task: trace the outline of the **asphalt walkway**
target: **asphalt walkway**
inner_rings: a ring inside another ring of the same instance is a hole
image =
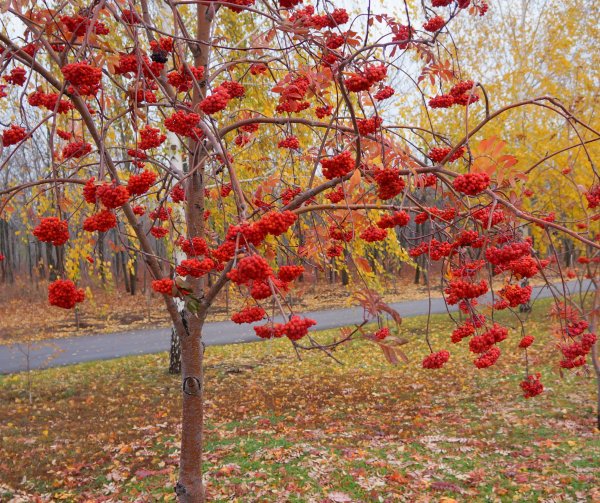
[[[24,344],[0,345],[0,374],[16,373],[27,370],[61,366],[91,361],[117,358],[132,355],[159,353],[170,350],[170,328],[158,328],[119,332],[115,333],[52,339],[32,343],[30,347]],[[209,346],[262,341],[254,333],[252,326],[247,324],[239,325],[229,321],[206,323],[203,332],[203,341]],[[362,307],[348,308],[306,312],[301,315],[317,320],[316,330],[321,330],[362,323],[364,316]],[[398,302],[390,305],[404,317],[423,315],[429,313],[438,314],[456,310],[456,306],[446,306],[442,298]],[[548,287],[535,287],[532,298],[540,298],[552,296]],[[576,281],[566,284],[570,291],[579,290],[580,286]],[[589,288],[589,281],[582,288]]]

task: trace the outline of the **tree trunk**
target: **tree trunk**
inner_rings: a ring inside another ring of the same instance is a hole
[[[181,342],[182,382],[182,431],[179,478],[175,491],[181,503],[205,503],[205,498],[202,476],[203,420],[203,356],[204,350],[201,338],[201,332],[203,320],[193,314],[189,319],[187,334],[179,334]]]
[[[600,357],[598,349],[599,343],[597,340],[596,343],[592,346],[591,357],[596,379],[597,394],[596,399],[596,426],[600,431]],[[600,293],[598,281],[594,280],[593,285],[595,289],[591,314],[589,331],[592,333],[597,333],[599,312],[600,308]]]
[[[168,372],[171,374],[181,374],[181,341],[176,329],[172,325],[171,336],[170,355]],[[186,316],[185,314],[185,310],[180,311],[182,321],[187,331],[188,328]]]

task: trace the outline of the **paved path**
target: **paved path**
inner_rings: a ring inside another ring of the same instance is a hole
[[[56,339],[50,339],[32,344],[29,351],[26,344],[0,345],[0,374],[8,374],[27,370],[27,355],[29,355],[29,368],[36,369],[61,366],[97,360],[111,359],[125,356],[157,353],[168,351],[170,343],[170,328],[159,328]],[[254,333],[251,325],[237,325],[230,321],[206,323],[203,332],[203,337],[206,345],[220,345],[261,341]],[[317,321],[316,329],[327,329],[361,323],[363,319],[363,309],[358,307],[301,313]],[[390,304],[403,318],[431,313],[436,314],[445,313],[447,308],[442,298],[432,298],[431,301],[425,300],[408,301]],[[546,287],[535,287],[532,298],[541,298],[550,296],[552,292]],[[575,292],[579,288],[576,282],[568,283],[568,288]],[[450,310],[455,311],[456,306],[450,306]],[[584,288],[589,288],[589,282],[584,285]]]

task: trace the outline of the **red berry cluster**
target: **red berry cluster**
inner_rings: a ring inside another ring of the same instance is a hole
[[[229,227],[226,237],[226,240],[236,243],[238,240],[238,236],[246,242],[258,246],[261,244],[266,236],[265,230],[256,222],[251,224],[247,222],[240,223],[242,224]]]
[[[430,99],[428,103],[431,108],[448,108],[454,105],[454,98],[450,95],[446,95],[444,94]]]
[[[600,204],[600,185],[596,185],[598,186],[593,187],[587,192],[584,194],[588,202],[588,208],[593,209],[597,208]]]
[[[455,0],[432,0],[432,7],[444,7],[450,5]]]
[[[288,322],[284,324],[276,323],[267,323],[269,324],[254,327],[257,336],[262,338],[269,339],[274,337],[278,338],[286,335],[290,340],[295,341],[300,339],[307,335],[308,330],[311,326],[316,325],[316,321],[308,318],[302,318],[294,314]]]
[[[279,5],[281,8],[288,9],[292,9],[299,4],[303,2],[303,0],[279,0]]]
[[[531,398],[543,393],[544,387],[540,380],[541,376],[540,372],[534,375],[529,375],[525,380],[520,383],[520,385],[524,393],[524,398]]]
[[[245,284],[252,280],[265,280],[273,275],[273,271],[265,259],[258,255],[253,255],[242,258],[238,263],[237,267],[231,270],[227,275],[235,284]]]
[[[126,187],[122,185],[116,185],[113,183],[108,183],[106,182],[101,185],[96,187],[96,197],[107,209],[114,209],[122,206],[129,200],[129,193]]]
[[[344,225],[332,224],[329,229],[329,237],[334,240],[339,241],[345,242],[349,242],[353,239],[354,235],[353,230],[345,230]]]
[[[386,200],[391,199],[402,192],[406,186],[404,180],[400,175],[398,169],[390,168],[380,168],[375,170],[373,177],[378,187],[378,191],[377,193],[379,199]]]
[[[139,70],[142,65],[142,60],[134,53],[130,54],[124,53],[120,53],[118,62],[115,66],[114,70],[116,75],[123,75],[132,74],[136,76],[139,74]]]
[[[155,128],[150,126],[147,126],[139,131],[140,135],[140,141],[138,144],[138,148],[142,150],[146,150],[158,147],[166,140],[166,135],[162,134],[159,128]]]
[[[164,222],[168,220],[172,212],[172,208],[168,208],[168,209],[163,206],[160,206],[154,210],[149,214],[149,218],[152,220],[159,220]]]
[[[231,318],[232,321],[237,324],[250,323],[256,322],[262,320],[266,316],[266,312],[262,307],[256,306],[249,306],[232,315]]]
[[[307,28],[312,28],[318,30],[326,28],[334,28],[348,22],[349,16],[346,10],[342,8],[336,8],[331,14],[318,15],[314,15],[315,10],[313,6],[309,5],[303,9],[297,11],[289,18],[290,22],[299,24]]]
[[[429,100],[429,106],[433,108],[447,108],[456,104],[465,106],[478,101],[479,99],[479,95],[473,92],[474,85],[473,81],[463,81],[458,83],[450,89],[450,94],[443,94]]]
[[[282,331],[290,340],[295,341],[300,339],[307,335],[308,330],[311,326],[316,325],[316,321],[308,318],[304,318],[294,315],[287,323],[283,325]]]
[[[451,339],[452,343],[457,343],[468,337],[472,336],[475,332],[475,328],[472,323],[466,322],[466,323],[458,327],[452,332]]]
[[[177,184],[173,188],[170,193],[171,198],[174,203],[179,203],[185,201],[186,199],[185,191],[181,185]]]
[[[381,125],[384,120],[380,117],[373,117],[369,119],[361,119],[357,120],[357,125],[359,133],[364,136],[375,133]]]
[[[76,141],[66,144],[62,150],[62,155],[63,159],[80,158],[84,156],[91,152],[92,148],[90,143],[83,141]]]
[[[33,234],[39,241],[51,243],[55,246],[63,246],[69,239],[68,221],[63,221],[56,217],[47,217],[41,219],[40,224],[33,230]]]
[[[105,35],[110,32],[106,25],[100,21],[95,21],[92,26],[92,21],[90,18],[79,15],[73,16],[61,16],[60,20],[65,26],[67,30],[77,37],[81,37],[85,35],[91,24],[91,31],[97,35]]]
[[[273,292],[271,286],[268,282],[264,281],[253,281],[250,290],[250,294],[253,299],[257,300],[261,300],[266,299],[272,296]]]
[[[382,101],[387,99],[394,95],[395,91],[392,87],[388,86],[384,86],[374,95],[374,99],[378,101]]]
[[[191,137],[195,137],[195,129],[200,121],[200,116],[195,113],[187,113],[183,110],[179,110],[173,114],[164,121],[165,127],[170,131],[183,136]]]
[[[531,297],[532,287],[530,286],[521,287],[520,285],[509,284],[499,291],[500,296],[504,298],[507,302],[510,307],[514,308],[520,305],[528,303]]]
[[[440,164],[453,149],[453,147],[436,147],[429,152],[428,156],[432,161]],[[462,157],[465,151],[465,147],[460,147],[451,155],[447,162],[453,162]]]
[[[468,246],[474,248],[480,248],[484,245],[486,240],[485,236],[480,235],[477,231],[473,230],[463,230],[458,236],[455,241],[454,245],[455,247]]]
[[[525,349],[531,346],[533,343],[535,339],[532,335],[527,335],[523,337],[519,343],[519,348]]]
[[[500,349],[496,346],[492,346],[492,347],[476,359],[474,363],[477,368],[487,368],[494,365],[498,359],[501,353]]]
[[[174,287],[175,285],[173,280],[168,278],[157,280],[152,281],[152,289],[158,293],[165,294],[163,295],[173,296]]]
[[[242,98],[245,94],[245,87],[238,82],[232,81],[225,81],[218,86],[225,89],[231,98]]]
[[[253,327],[254,330],[257,336],[264,339],[277,338],[284,336],[282,329],[283,325],[279,323],[273,323],[271,322],[266,324]]]
[[[95,204],[97,199],[96,194],[97,186],[95,182],[95,178],[93,177],[88,180],[84,186],[83,191],[84,200],[90,204]]]
[[[327,257],[330,258],[335,258],[341,256],[343,252],[343,250],[342,246],[338,245],[332,245],[327,248],[326,253]]]
[[[475,276],[485,265],[485,260],[476,260],[474,261],[465,262],[459,267],[453,267],[451,270],[452,276],[460,278],[471,278]]]
[[[70,140],[71,139],[73,135],[70,133],[59,128],[57,128],[56,131],[57,135],[62,139],[66,140]]]
[[[491,208],[482,208],[472,213],[472,216],[482,224],[486,228],[495,226],[504,221],[507,218],[502,210],[491,210]]]
[[[429,19],[422,27],[427,31],[432,32],[436,32],[445,26],[446,20],[440,16],[436,16]]]
[[[77,303],[82,303],[85,299],[85,294],[83,289],[77,289],[74,283],[70,280],[62,280],[58,279],[49,285],[49,293],[48,297],[50,305],[60,307],[66,309],[73,309]]]
[[[299,276],[303,274],[304,270],[304,266],[294,265],[290,265],[288,266],[281,266],[278,272],[278,277],[281,281],[286,282],[291,282],[298,278]]]
[[[452,243],[448,242],[441,242],[433,238],[429,241],[424,241],[409,251],[409,255],[414,258],[427,253],[431,259],[435,261],[441,260],[443,257],[447,257],[452,253],[453,247]]]
[[[176,243],[188,257],[194,257],[203,255],[207,255],[209,251],[208,246],[206,242],[203,238],[199,237],[195,237],[191,239],[187,239],[180,237]]]
[[[3,77],[3,80],[10,84],[14,85],[21,86],[26,82],[26,72],[24,68],[20,67],[14,67],[9,74]]]
[[[360,233],[360,238],[367,242],[373,242],[382,241],[387,238],[387,229],[371,225],[366,228]]]
[[[318,118],[321,119],[327,116],[330,116],[333,112],[333,107],[331,106],[321,106],[323,107],[318,107],[315,109],[315,113]]]
[[[330,49],[335,50],[343,46],[346,40],[344,36],[340,34],[328,33],[326,39],[325,43],[326,47]]]
[[[170,231],[166,228],[161,226],[153,226],[150,228],[150,232],[155,238],[160,239],[164,238],[169,232]]]
[[[4,147],[7,147],[11,145],[17,144],[23,140],[27,137],[27,133],[25,129],[19,126],[11,125],[8,129],[4,130],[2,137],[2,142]]]
[[[398,226],[400,227],[405,226],[410,222],[410,216],[407,212],[403,211],[397,211],[391,214],[383,215],[377,223],[377,226],[383,229],[392,228]]]
[[[573,368],[584,365],[586,360],[586,357],[590,352],[597,340],[596,334],[592,333],[586,333],[580,336],[580,340],[568,344],[564,344],[559,347],[564,357],[564,358],[560,363],[561,368]]]
[[[284,190],[281,194],[281,200],[284,205],[286,205],[290,203],[296,196],[302,192],[302,190],[299,186],[295,188],[288,188]]]
[[[278,145],[279,148],[297,149],[301,146],[300,145],[298,138],[295,136],[289,136],[279,142]]]
[[[478,283],[473,283],[459,279],[449,281],[449,286],[444,291],[447,296],[446,300],[449,305],[454,305],[464,299],[473,299],[484,295],[489,290],[488,283],[484,280],[482,280]]]
[[[95,94],[99,87],[102,76],[102,69],[94,67],[85,62],[69,63],[62,67],[61,71],[65,78],[74,86],[79,90],[84,90],[86,91],[80,94]]]
[[[192,89],[194,78],[197,82],[201,82],[204,80],[205,68],[202,66],[198,67],[190,67],[188,72],[184,67],[180,67],[179,71],[171,71],[167,76],[168,83],[177,89],[178,92],[186,92]]]
[[[384,340],[390,335],[390,331],[388,327],[383,327],[379,329],[373,334],[373,337],[377,340]]]
[[[325,195],[326,199],[327,199],[333,203],[337,203],[345,199],[344,186],[340,185],[334,190]]]
[[[47,93],[37,90],[28,96],[28,102],[31,106],[38,107],[43,107],[48,110],[55,111],[60,114],[64,114],[74,109],[74,105],[69,101],[64,99],[59,99],[58,93]]]
[[[298,218],[297,214],[291,211],[285,211],[281,212],[275,211],[270,211],[261,217],[257,224],[266,233],[275,236],[279,236],[285,233],[289,228]]]
[[[138,195],[142,195],[146,193],[155,182],[157,177],[155,173],[148,170],[143,170],[140,174],[136,175],[131,175],[128,181],[127,188],[128,193],[133,196]]]
[[[437,369],[442,368],[444,364],[448,361],[450,357],[450,353],[445,350],[440,351],[432,353],[425,358],[422,363],[423,368],[432,369]]]
[[[420,213],[415,216],[415,223],[419,224],[423,223],[427,221],[431,218],[432,220],[437,219],[443,220],[448,222],[453,220],[456,216],[457,212],[456,208],[452,207],[442,209],[434,207],[426,207],[423,212]]]
[[[385,65],[381,64],[382,65],[368,65],[360,72],[354,74],[347,78],[344,82],[349,92],[357,92],[366,91],[370,89],[372,85],[385,79],[387,73],[387,69]]]
[[[456,177],[453,182],[453,186],[457,191],[469,196],[474,196],[482,192],[488,188],[490,183],[490,176],[486,173],[483,172],[479,173],[472,173],[462,174]]]
[[[330,158],[325,158],[321,160],[323,176],[328,179],[332,179],[345,176],[353,170],[355,166],[355,161],[350,151],[347,150]]]
[[[506,339],[508,334],[508,329],[495,323],[492,328],[480,335],[477,335],[471,338],[469,342],[469,348],[471,352],[478,354],[485,353],[496,344]]]
[[[117,226],[117,220],[115,215],[111,210],[106,209],[85,219],[83,225],[83,229],[88,232],[95,232],[93,231],[105,232]]]
[[[255,1],[256,0],[229,0],[227,3],[226,7],[232,11],[232,12],[239,13],[243,11],[243,7],[248,7],[254,5]],[[232,4],[236,5],[234,6],[230,5]]]
[[[177,274],[181,276],[191,276],[197,278],[202,277],[215,268],[218,265],[210,258],[205,258],[202,260],[195,258],[183,260],[176,268]]]
[[[173,39],[169,37],[161,37],[157,40],[153,40],[150,42],[150,46],[153,52],[157,52],[162,51],[166,53],[172,52],[173,48]]]
[[[213,90],[213,93],[205,98],[200,102],[200,108],[204,113],[209,115],[214,114],[226,108],[228,104],[232,97],[224,87],[219,86]]]
[[[406,49],[414,33],[414,29],[407,25],[403,25],[397,24],[392,26],[392,31],[394,34],[392,41],[397,44],[397,47],[401,49]]]
[[[531,239],[525,239],[527,240],[512,242],[500,248],[493,246],[488,247],[485,252],[485,256],[489,263],[495,266],[504,267],[512,261],[516,260],[524,256],[530,255],[532,250]]]

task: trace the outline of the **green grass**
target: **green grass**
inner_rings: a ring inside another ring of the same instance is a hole
[[[207,416],[205,468],[211,502],[327,501],[328,495],[342,492],[354,501],[441,501],[444,497],[464,501],[599,501],[600,435],[595,428],[594,381],[589,375],[568,373],[561,377],[555,368],[558,360],[545,314],[550,304],[540,301],[526,327],[537,339],[529,354],[530,372],[541,371],[546,392],[535,399],[523,400],[518,386],[524,375],[524,352],[516,347],[521,335],[515,331],[500,345],[503,355],[492,369],[476,370],[466,344],[453,345],[448,341],[452,326],[444,315],[431,318],[431,342],[435,349],[449,349],[453,357],[441,371],[422,370],[420,363],[427,352],[423,317],[405,320],[399,335],[411,341],[402,347],[411,362],[390,366],[377,346],[362,339],[335,351],[343,366],[319,352],[308,352],[299,362],[286,341],[208,348],[206,363]],[[27,500],[38,494],[55,501],[93,501],[104,496],[120,501],[153,501],[173,499],[178,453],[179,381],[166,373],[167,359],[164,355],[149,355],[32,372],[33,403],[28,403],[26,374],[0,377],[0,493],[2,501],[19,492]],[[323,340],[331,340],[338,332],[332,330],[318,335]],[[497,321],[517,326],[504,314]]]

